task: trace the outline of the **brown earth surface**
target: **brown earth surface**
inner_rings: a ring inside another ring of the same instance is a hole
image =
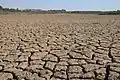
[[[0,80],[120,80],[120,16],[97,15],[69,14],[14,14],[10,14],[6,15],[0,15]]]

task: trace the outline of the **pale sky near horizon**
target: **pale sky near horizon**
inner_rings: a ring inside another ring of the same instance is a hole
[[[0,0],[0,5],[2,5],[4,7],[14,8],[27,9],[44,9],[42,10],[46,9],[44,10],[51,9],[59,9],[74,10],[82,10],[80,11],[85,10],[89,10],[87,11],[92,10],[99,10],[97,11],[102,10],[120,10],[120,0]]]

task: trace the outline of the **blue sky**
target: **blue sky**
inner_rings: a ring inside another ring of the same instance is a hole
[[[23,9],[30,8],[28,9],[32,8],[32,9],[34,8],[39,9],[37,8],[42,9],[59,9],[74,10],[120,10],[120,0],[0,0],[0,5],[3,5],[4,7],[17,8]]]

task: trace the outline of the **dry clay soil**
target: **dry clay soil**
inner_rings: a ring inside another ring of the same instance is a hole
[[[93,15],[71,14],[9,14],[7,15],[0,15],[0,80],[120,80],[120,16],[116,16],[110,15],[112,16],[104,15]]]

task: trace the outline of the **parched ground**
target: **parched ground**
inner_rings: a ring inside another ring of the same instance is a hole
[[[35,15],[35,14],[30,15],[24,14],[11,14],[9,15],[0,15],[0,80],[120,80],[120,16],[96,15],[91,15],[65,14],[39,14]]]

